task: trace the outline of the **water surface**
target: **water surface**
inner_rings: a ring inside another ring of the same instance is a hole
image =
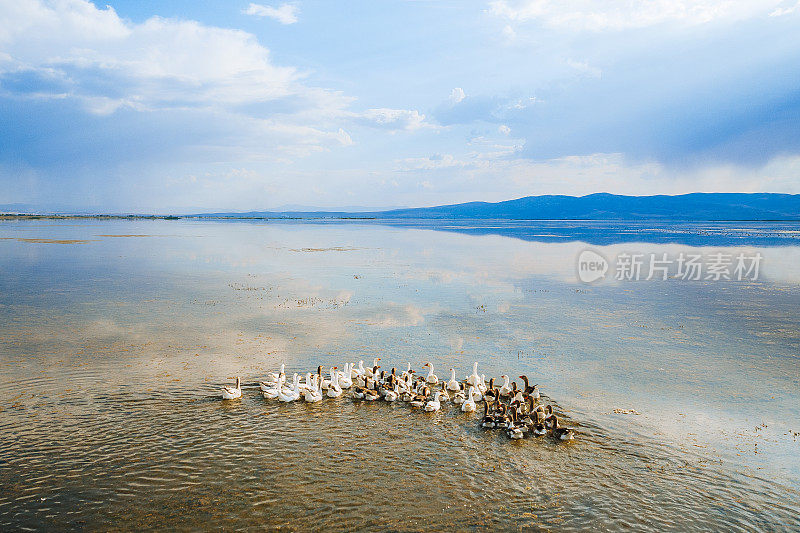
[[[800,267],[800,225],[753,223],[669,225],[559,222],[353,223],[38,220],[0,223],[0,470],[0,527],[11,528],[155,529],[242,528],[402,530],[443,529],[671,529],[788,530],[800,528],[800,424]],[[285,362],[290,373],[378,357],[384,368],[432,360],[440,377],[453,367],[465,378],[474,360],[488,376],[529,374],[579,435],[567,446],[547,439],[511,442],[501,433],[479,430],[476,418],[451,407],[430,415],[399,405],[360,403],[344,398],[315,405],[270,403],[258,395],[256,382]],[[609,258],[625,250],[646,253],[762,253],[761,277],[755,281],[662,281],[578,283],[575,259],[588,246]],[[239,374],[246,385],[242,401],[220,402],[218,389]]]

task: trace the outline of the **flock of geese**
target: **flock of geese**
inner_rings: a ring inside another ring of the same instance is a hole
[[[483,416],[479,426],[489,429],[503,429],[511,439],[521,439],[529,435],[539,437],[549,434],[560,441],[573,440],[574,430],[560,425],[551,405],[542,406],[538,385],[530,385],[527,376],[520,376],[525,388],[520,388],[506,375],[500,376],[504,383],[497,388],[493,377],[486,383],[485,375],[477,373],[478,362],[474,362],[472,374],[461,381],[457,380],[455,369],[450,369],[450,380],[440,380],[434,372],[433,364],[426,361],[427,375],[416,374],[409,362],[407,369],[398,374],[395,367],[388,373],[379,366],[380,358],[375,358],[372,367],[364,367],[363,360],[357,365],[347,362],[342,370],[335,366],[323,375],[322,367],[318,365],[316,373],[306,373],[304,382],[296,372],[290,385],[286,383],[285,365],[281,365],[280,370],[270,374],[267,380],[258,384],[264,398],[287,402],[302,400],[310,403],[321,402],[325,397],[337,398],[349,393],[353,399],[366,401],[407,402],[413,407],[431,412],[440,410],[450,400],[464,412],[476,412],[478,402],[483,402]],[[236,377],[236,387],[223,387],[222,398],[227,401],[240,398],[242,393],[240,378]]]

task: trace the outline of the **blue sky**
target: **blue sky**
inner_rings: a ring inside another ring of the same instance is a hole
[[[800,2],[796,0],[563,0],[510,0],[471,2],[205,2],[0,0],[0,204],[24,204],[41,209],[159,212],[266,209],[285,205],[332,206],[418,206],[477,200],[495,201],[535,194],[672,194],[697,191],[760,191],[800,193]]]

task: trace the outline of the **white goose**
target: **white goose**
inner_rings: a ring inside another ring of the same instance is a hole
[[[457,405],[462,405],[466,400],[466,395],[463,389],[460,390],[454,393],[453,399],[453,403]]]
[[[440,399],[441,392],[436,392],[434,399],[427,402],[424,406],[424,410],[428,412],[433,412],[439,410],[441,406]]]
[[[268,380],[266,381],[276,382],[279,380],[280,376],[285,376],[285,364],[282,363],[279,372],[273,372],[268,375]]]
[[[284,379],[284,384],[281,389],[284,394],[288,394],[296,390],[300,391],[299,390],[299,384],[300,378],[298,373],[294,373],[293,378],[293,383],[290,385],[286,385]]]
[[[398,384],[396,381],[393,389],[386,390],[384,396],[384,400],[388,402],[392,402],[396,401],[399,397],[399,391]]]
[[[374,364],[370,367],[365,369],[365,375],[368,377],[372,377],[376,378],[377,376],[374,375],[374,371],[375,367],[379,367],[378,363],[380,360],[380,358],[374,358],[373,363]]]
[[[280,377],[277,383],[272,387],[264,389],[262,386],[262,394],[264,398],[269,399],[276,399],[280,393],[283,388],[284,383],[285,379],[285,375]]]
[[[236,386],[234,387],[224,386],[222,390],[222,400],[231,400],[240,398],[242,394],[241,390],[240,379],[238,376],[236,379]]]
[[[431,362],[426,362],[422,367],[429,367],[429,371],[424,381],[429,384],[438,384],[439,381],[437,376],[434,373],[434,368]]]
[[[451,379],[447,382],[446,386],[447,390],[452,391],[456,391],[460,390],[460,385],[456,378],[456,374],[455,370],[451,367]]]
[[[351,376],[353,364],[349,363],[345,363],[345,372],[341,373],[338,381],[339,386],[343,389],[350,389],[353,385],[353,381]]]
[[[474,386],[478,386],[480,382],[481,378],[477,372],[478,363],[474,361],[473,368],[473,373],[469,376],[468,376],[466,380],[468,384]]]
[[[304,395],[304,399],[306,402],[313,403],[319,402],[323,400],[323,396],[321,386],[317,385],[318,377],[314,374],[313,380],[314,388],[305,392]]]
[[[462,412],[474,412],[476,409],[476,405],[474,397],[475,389],[471,386],[466,400],[461,404],[461,408]]]
[[[510,383],[510,379],[508,375],[501,376],[504,380],[504,384],[500,387],[499,392],[500,396],[509,396],[512,390]]]
[[[481,394],[485,394],[488,389],[485,378],[485,374],[481,374],[479,383],[476,385],[477,389]]]
[[[312,373],[307,373],[305,377],[305,382],[299,384],[299,390],[301,394],[305,394],[306,392],[314,390],[316,387],[312,380]]]
[[[339,384],[339,376],[337,371],[338,367],[333,367],[331,370],[331,378],[329,387],[327,391],[327,396],[330,398],[339,398],[342,394],[342,389]]]
[[[299,386],[300,376],[295,372],[293,379],[293,385],[289,391],[284,390],[286,389],[281,389],[278,395],[279,401],[284,402],[291,402],[295,401],[300,398]]]

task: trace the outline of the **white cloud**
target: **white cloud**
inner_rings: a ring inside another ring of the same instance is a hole
[[[800,11],[800,1],[799,1],[793,5],[790,5],[785,7],[779,6],[773,11],[769,13],[769,16],[772,17],[784,16]]]
[[[602,77],[602,70],[598,68],[592,66],[586,61],[577,61],[570,59],[567,60],[567,65],[585,75],[591,78],[598,78],[598,79]]]
[[[464,90],[459,87],[452,89],[449,99],[452,103],[458,103],[464,100],[466,96]]]
[[[415,172],[420,177],[433,170],[450,173],[444,176],[437,174],[437,184],[447,183],[447,187],[437,187],[444,190],[473,191],[464,201],[476,198],[499,200],[537,194],[559,194],[580,195],[598,192],[638,195],[663,194],[682,194],[688,192],[751,192],[768,191],[800,193],[796,177],[800,169],[800,156],[779,156],[758,168],[745,168],[729,164],[711,164],[695,169],[676,170],[656,162],[637,162],[627,160],[622,153],[605,153],[569,156],[537,161],[500,155],[493,159],[489,153],[469,154],[461,158],[449,155],[403,160],[396,171]]]
[[[509,135],[511,132],[511,128],[506,125],[500,125],[498,128],[498,132],[504,135]]]
[[[642,28],[664,23],[701,24],[721,19],[738,20],[766,14],[782,4],[782,0],[631,0],[624,2],[613,0],[567,0],[563,1],[549,0],[496,0],[489,3],[489,11],[494,15],[515,22],[537,21],[547,26],[568,29],[582,29],[594,31],[619,30],[630,28]]]
[[[174,120],[207,125],[202,149],[222,160],[234,153],[236,158],[289,162],[294,158],[354,143],[345,128],[357,114],[347,109],[354,100],[336,91],[307,86],[294,67],[277,66],[271,61],[270,53],[251,33],[207,26],[198,22],[153,17],[139,24],[121,19],[111,6],[100,9],[85,0],[35,1],[0,3],[0,50],[0,77],[26,76],[34,80],[33,89],[4,94],[17,99],[60,100],[77,102],[90,114],[104,116],[126,109],[144,112],[170,113]],[[370,110],[367,115],[385,124],[394,123],[399,129],[415,129],[425,118],[416,112]],[[270,103],[291,103],[290,110],[278,113],[270,110]],[[246,113],[242,106],[252,106]]]
[[[0,43],[10,59],[0,64],[0,74],[27,72],[56,83],[59,89],[53,93],[90,100],[104,97],[116,99],[118,107],[153,108],[238,104],[266,101],[304,92],[295,68],[275,66],[270,60],[269,51],[258,43],[253,35],[240,31],[206,26],[196,22],[153,17],[140,24],[130,23],[119,18],[113,8],[98,9],[88,2],[81,0],[65,0],[52,3],[38,1],[19,3],[3,9],[5,20],[0,35]],[[110,101],[99,107],[104,112],[114,107]],[[96,103],[87,105],[89,109],[99,108]]]
[[[277,8],[253,3],[250,3],[248,7],[242,12],[248,15],[263,17],[268,17],[278,21],[284,25],[295,24],[298,20],[297,15],[298,11],[297,6],[290,4],[283,4]]]
[[[387,108],[376,108],[374,109],[369,109],[361,113],[352,114],[352,117],[359,123],[370,126],[385,129],[393,132],[398,131],[413,131],[422,128],[432,128],[433,126],[425,121],[425,115],[416,110],[391,109]]]
[[[456,167],[463,168],[468,166],[472,166],[475,162],[457,159],[451,154],[435,154],[429,157],[413,158],[408,158],[396,161],[396,170],[404,171],[417,170],[429,170],[451,168]]]

